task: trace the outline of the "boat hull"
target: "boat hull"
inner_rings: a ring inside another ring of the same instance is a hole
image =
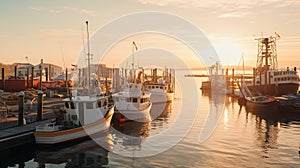
[[[262,94],[263,95],[276,96],[292,94],[296,94],[298,90],[299,86],[299,84],[293,83],[286,83],[282,84],[278,84],[277,87],[275,84],[267,85],[262,85],[248,86],[249,90],[253,93],[258,93],[258,92]]]
[[[278,112],[279,108],[279,103],[276,101],[269,102],[263,103],[259,102],[255,102],[247,100],[246,105],[246,110],[250,112],[257,113],[274,113]]]
[[[147,122],[153,120],[151,119],[150,110],[152,106],[152,103],[150,103],[148,107],[142,110],[116,110],[120,113],[126,118],[126,120],[141,122]]]
[[[172,101],[174,98],[174,93],[159,93],[151,92],[150,101],[153,103],[163,103]]]
[[[59,131],[51,132],[41,132],[37,131],[34,133],[35,139],[37,145],[45,146],[49,146],[63,143],[79,139],[82,139],[94,134],[107,131],[110,125],[111,120],[114,113],[114,107],[112,107],[107,114],[106,117],[94,123],[85,126],[68,129]]]

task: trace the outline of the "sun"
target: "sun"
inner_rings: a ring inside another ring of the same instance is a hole
[[[221,37],[223,38],[219,38],[212,40],[212,43],[221,61],[222,65],[238,65],[243,52],[243,51],[240,44],[237,41],[230,37]]]

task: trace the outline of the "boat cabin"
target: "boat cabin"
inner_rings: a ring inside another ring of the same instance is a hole
[[[97,121],[103,118],[108,108],[108,98],[103,96],[99,97],[81,96],[79,97],[75,96],[70,99],[65,99],[64,101],[66,113],[64,117],[64,122],[77,125],[78,126],[83,126]]]

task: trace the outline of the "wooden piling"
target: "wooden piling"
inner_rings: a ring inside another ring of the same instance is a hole
[[[26,76],[27,80],[26,78],[27,82],[27,88],[29,88],[29,68],[27,68],[27,72]]]
[[[15,81],[17,78],[17,66],[15,66],[14,73],[15,73],[14,75]]]
[[[49,80],[49,77],[48,68],[45,68],[45,69],[46,82],[50,81]]]
[[[232,90],[232,94],[234,94],[234,84],[235,78],[234,73],[234,69],[232,69],[232,81],[231,86]]]
[[[6,69],[2,68],[2,90],[5,91],[5,71],[4,70]]]
[[[253,68],[253,86],[255,86],[256,80],[256,70],[257,69]]]
[[[18,117],[18,126],[23,126],[24,124],[24,92],[20,91],[22,92],[19,92],[18,97],[19,100],[18,101],[19,108]]]
[[[42,121],[43,119],[43,113],[42,115],[43,109],[43,92],[42,91],[38,91],[38,98],[37,103],[38,101],[37,110],[37,121]]]
[[[33,89],[34,85],[34,66],[32,66],[31,73],[31,86]]]

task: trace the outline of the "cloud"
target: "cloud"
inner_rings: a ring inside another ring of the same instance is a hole
[[[237,12],[231,12],[227,13],[224,13],[218,16],[218,18],[237,18],[245,16],[247,14],[245,11],[244,13],[240,12],[239,13]]]
[[[298,6],[300,6],[300,1],[294,0],[284,0],[286,1],[278,0],[238,0],[240,1],[234,0],[213,0],[209,1],[199,0],[136,0],[138,3],[147,5],[166,6],[172,6],[180,8],[199,8],[208,9],[212,11],[217,14],[219,18],[229,18],[229,17],[233,18],[242,17],[249,13],[249,11],[253,10],[259,7],[265,6],[266,10],[268,7],[273,8],[281,8],[293,6],[293,7]]]
[[[59,13],[64,12],[78,12],[91,16],[96,16],[96,12],[95,10],[79,8],[75,7],[68,6],[53,8],[55,9],[50,9],[46,7],[42,6],[33,6],[29,7],[29,9],[34,11],[41,12]]]
[[[31,6],[30,5],[29,9],[35,11],[44,11],[45,9],[45,7],[41,6],[33,6],[35,7]]]
[[[48,39],[46,40],[53,39],[58,40],[64,38],[79,37],[82,33],[80,31],[71,29],[40,29],[36,37],[36,38],[41,39]],[[79,39],[81,38],[77,38]]]

